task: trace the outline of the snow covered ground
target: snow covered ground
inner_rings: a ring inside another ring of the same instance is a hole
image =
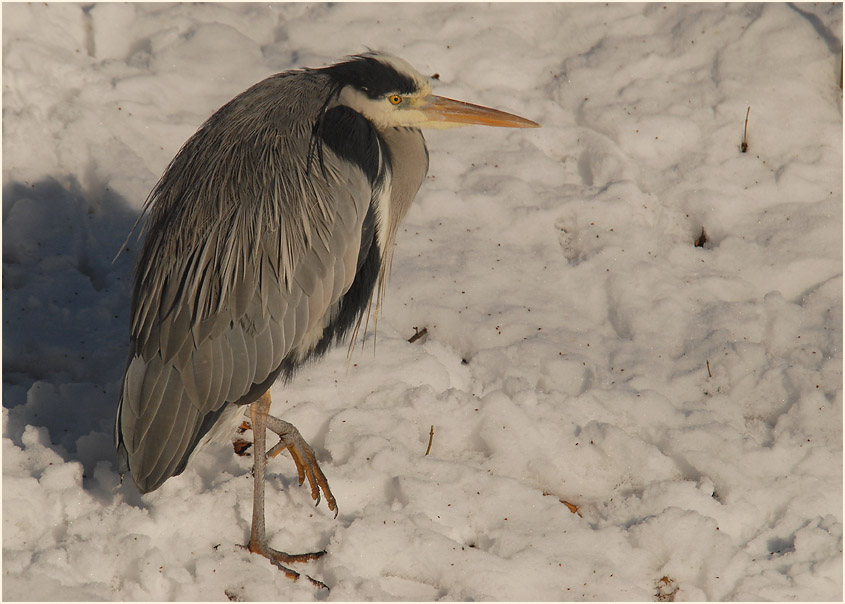
[[[3,598],[9,600],[605,600],[842,600],[842,5],[368,4],[31,4],[3,4]],[[374,352],[372,330],[347,364],[345,348],[303,371],[290,388],[274,387],[274,413],[294,423],[315,448],[340,506],[338,519],[296,485],[294,465],[285,454],[271,464],[268,476],[268,533],[271,544],[291,552],[329,550],[322,560],[296,567],[332,586],[329,592],[287,577],[237,546],[248,538],[251,507],[250,460],[223,446],[206,449],[184,473],[143,498],[115,473],[111,429],[128,340],[130,253],[111,263],[156,180],[179,147],[220,104],[267,75],[293,67],[325,65],[368,46],[392,51],[433,76],[437,93],[510,111],[543,123],[541,130],[462,129],[428,134],[431,170],[401,233]],[[426,340],[407,343],[417,327],[429,331]],[[748,106],[747,153],[740,149]]]

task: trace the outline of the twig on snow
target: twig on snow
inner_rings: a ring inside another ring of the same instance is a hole
[[[748,118],[750,113],[750,105],[747,110],[745,121],[745,125],[744,134],[741,146],[741,152],[745,153],[748,150],[747,133]]]

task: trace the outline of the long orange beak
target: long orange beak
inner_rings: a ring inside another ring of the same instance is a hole
[[[541,127],[538,123],[515,115],[494,109],[434,95],[425,97],[427,104],[420,109],[430,121],[430,126],[436,126],[439,121],[445,127],[452,125],[483,125],[497,127],[522,128],[532,128]]]

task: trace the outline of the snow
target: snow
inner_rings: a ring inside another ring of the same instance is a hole
[[[842,600],[842,4],[647,4],[31,4],[3,4],[3,598],[9,600]],[[130,273],[134,250],[112,262],[157,178],[180,146],[217,107],[265,76],[294,67],[322,66],[367,47],[395,52],[435,79],[437,93],[510,111],[544,124],[537,130],[464,129],[427,134],[432,168],[401,232],[375,345],[372,328],[348,360],[343,347],[302,371],[291,386],[274,386],[274,413],[297,426],[315,449],[340,506],[337,520],[323,503],[315,508],[286,454],[269,465],[267,517],[269,543],[291,552],[327,550],[328,556],[296,568],[330,585],[331,592],[289,578],[238,546],[248,539],[251,509],[250,461],[223,445],[205,449],[185,472],[144,497],[116,474],[111,431],[127,346]],[[748,108],[747,153],[739,150]],[[415,328],[427,328],[427,337],[408,344]]]

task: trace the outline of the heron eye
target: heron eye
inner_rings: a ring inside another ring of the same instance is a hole
[[[394,95],[396,94],[389,96],[389,100],[392,105],[397,105],[401,103],[403,98],[399,95]]]

